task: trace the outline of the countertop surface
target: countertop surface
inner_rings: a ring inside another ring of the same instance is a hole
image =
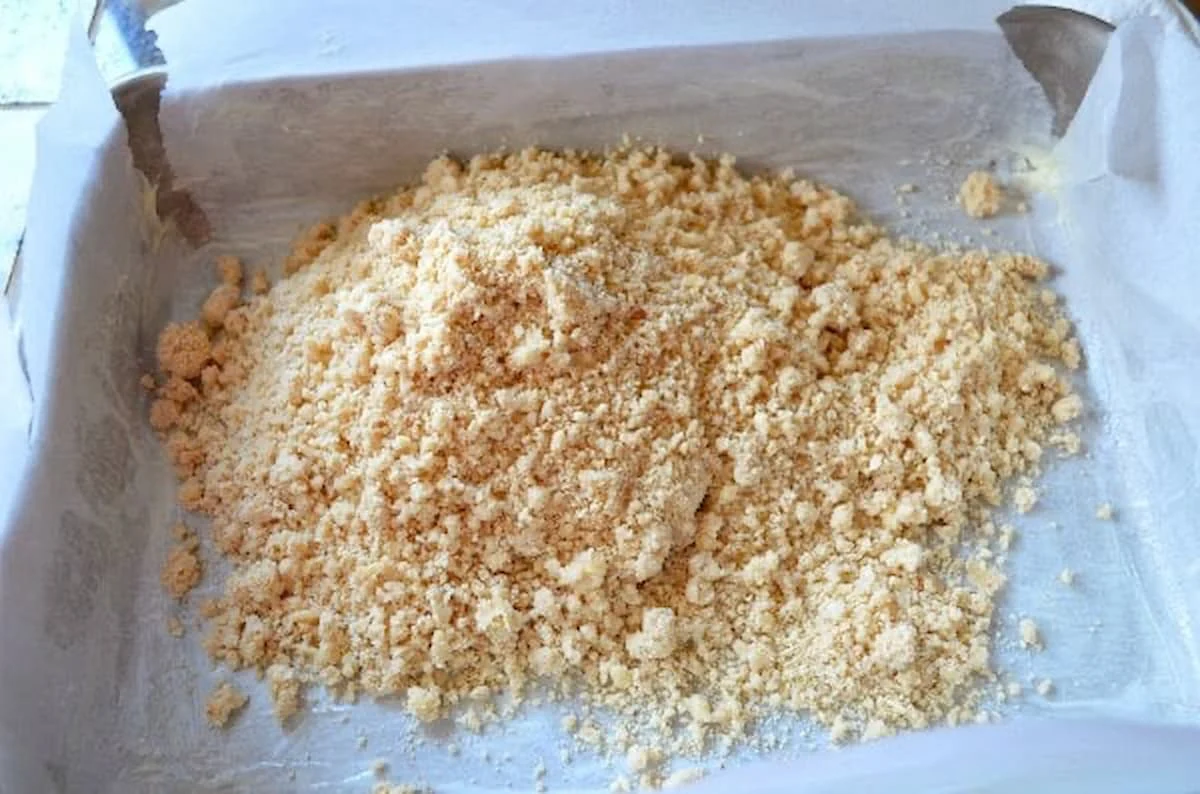
[[[144,16],[140,0],[0,0],[0,293],[4,290],[19,247],[25,221],[25,210],[34,170],[36,124],[58,94],[68,33],[71,25],[86,26],[104,76],[112,82],[144,65],[155,56],[144,32]]]

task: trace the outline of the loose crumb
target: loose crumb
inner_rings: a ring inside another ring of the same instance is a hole
[[[192,540],[175,545],[169,553],[160,575],[160,581],[165,591],[175,599],[182,600],[199,583],[202,573],[202,565],[196,552],[197,544]]]
[[[213,517],[213,543],[231,566],[221,597],[204,608],[209,656],[227,668],[285,669],[344,698],[400,696],[418,721],[440,720],[455,706],[458,724],[474,732],[503,717],[491,700],[502,693],[518,706],[537,682],[580,696],[582,716],[562,725],[586,746],[651,756],[637,782],[658,782],[662,759],[679,752],[731,752],[765,715],[811,713],[838,741],[975,718],[990,679],[991,626],[1009,531],[983,530],[1008,487],[1035,474],[1056,437],[1065,448],[1083,406],[1059,371],[1073,338],[1061,304],[1041,298],[1046,263],[1021,254],[934,250],[888,237],[830,188],[786,175],[742,176],[732,158],[679,160],[652,148],[595,156],[532,150],[431,163],[421,183],[307,231],[284,266],[289,275],[211,323],[170,324],[159,339],[159,360],[179,415],[158,416],[184,505]],[[599,727],[591,707],[613,714],[620,731]]]
[[[386,777],[389,767],[388,762],[384,759],[375,759],[371,765],[371,771],[374,776],[378,778]]]
[[[177,616],[170,616],[167,620],[167,628],[168,634],[174,638],[179,638],[183,636],[185,632],[184,624]]]
[[[241,284],[243,276],[243,267],[241,262],[238,258],[231,256],[219,256],[216,261],[216,266],[220,280],[225,285],[238,288]]]
[[[1110,503],[1103,503],[1097,507],[1095,514],[1097,519],[1105,521],[1113,520],[1114,514],[1114,509]]]
[[[251,291],[258,296],[264,294],[270,289],[270,284],[265,272],[257,269],[252,276],[250,287]]]
[[[1053,681],[1049,679],[1040,679],[1036,685],[1036,690],[1039,695],[1043,697],[1049,697],[1055,691],[1055,687]]]
[[[1075,583],[1076,578],[1076,574],[1071,568],[1065,568],[1059,573],[1058,580],[1064,585],[1070,587]]]
[[[210,328],[219,328],[223,326],[230,312],[239,306],[241,302],[241,296],[239,286],[224,284],[215,288],[204,302],[201,311],[201,317]]]
[[[1013,499],[1014,506],[1018,512],[1023,514],[1029,512],[1037,502],[1038,494],[1034,488],[1027,486],[1021,486],[1014,490]]]
[[[1019,623],[1019,627],[1020,639],[1022,647],[1035,650],[1042,650],[1044,646],[1040,630],[1036,622],[1030,618],[1022,618]]]
[[[139,384],[144,391],[151,392],[156,390],[158,386],[156,379],[153,374],[146,373],[142,375],[139,381]]]
[[[299,676],[294,670],[284,665],[278,664],[268,667],[266,675],[275,716],[280,723],[284,723],[297,713],[300,709],[302,704],[302,684]]]
[[[677,770],[668,775],[662,783],[662,788],[669,789],[680,787],[697,781],[703,778],[706,773],[706,769],[699,767],[691,767]]]
[[[1014,681],[1010,681],[1007,685],[1005,690],[1008,697],[1012,698],[1016,698],[1021,696],[1023,692],[1023,686],[1018,682]]]
[[[974,171],[967,176],[959,191],[959,201],[967,215],[973,218],[981,219],[993,216],[999,212],[1003,196],[1002,190],[992,175],[985,171]]]
[[[188,379],[197,377],[211,359],[211,346],[208,334],[199,323],[191,322],[182,324],[169,324],[160,335],[157,347],[157,356],[160,367],[166,374]]]
[[[206,715],[210,725],[216,728],[224,728],[231,718],[245,706],[249,697],[242,692],[229,682],[221,682],[210,695],[206,704]]]

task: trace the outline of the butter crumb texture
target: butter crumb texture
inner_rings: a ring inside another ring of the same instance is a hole
[[[967,176],[959,191],[959,201],[967,215],[976,219],[988,218],[997,214],[1000,210],[1004,192],[991,174],[985,171],[974,171]]]
[[[944,253],[889,238],[836,191],[788,176],[742,176],[732,160],[675,159],[663,150],[623,150],[605,157],[531,150],[430,163],[421,182],[303,235],[274,286],[221,264],[222,282],[195,322],[169,325],[159,338],[159,408],[150,415],[179,478],[182,506],[212,516],[212,542],[231,567],[220,598],[205,606],[206,648],[216,663],[265,672],[281,720],[296,712],[302,685],[324,685],[340,695],[396,696],[422,722],[450,714],[472,731],[497,718],[490,699],[503,692],[519,701],[538,682],[617,718],[633,783],[659,785],[665,756],[744,741],[759,717],[784,712],[812,715],[841,741],[975,718],[991,671],[989,627],[1004,578],[990,514],[1013,478],[1037,474],[1044,450],[1081,408],[1063,371],[1079,354],[1059,303],[1041,298],[1047,265],[1026,255],[975,251]],[[586,710],[562,726],[600,748],[606,739]],[[982,214],[993,189],[980,182]]]

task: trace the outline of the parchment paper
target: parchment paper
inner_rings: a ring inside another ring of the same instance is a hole
[[[264,689],[249,673],[235,677],[252,702],[226,733],[205,726],[202,701],[225,673],[207,663],[190,610],[176,610],[157,584],[176,513],[173,478],[148,427],[137,377],[150,366],[154,335],[168,318],[192,317],[212,281],[214,255],[234,252],[256,265],[276,262],[300,227],[415,177],[432,155],[527,145],[604,147],[627,133],[684,150],[737,153],[747,169],[788,166],[844,189],[895,231],[926,240],[1034,250],[1060,267],[1056,281],[1084,343],[1089,414],[1086,456],[1051,466],[1036,511],[1013,520],[1020,530],[996,641],[996,666],[1018,680],[1053,678],[1057,694],[995,708],[1006,717],[1126,716],[1161,723],[1200,723],[1200,536],[1195,532],[1200,324],[1194,252],[1200,242],[1196,169],[1186,158],[1200,127],[1187,87],[1200,84],[1196,44],[1175,26],[1135,19],[1122,26],[1070,134],[1054,150],[1042,95],[988,24],[996,9],[964,3],[902,13],[891,4],[752,3],[734,23],[710,6],[591,4],[580,19],[542,5],[465,4],[446,11],[409,3],[403,22],[305,3],[274,28],[258,27],[264,4],[210,2],[174,8],[159,30],[173,72],[160,119],[176,187],[191,191],[215,233],[198,252],[154,219],[119,126],[85,66],[47,122],[25,260],[14,313],[32,396],[32,444],[4,450],[4,476],[24,479],[0,548],[0,791],[369,791],[373,759],[387,759],[390,779],[454,793],[534,787],[533,767],[544,761],[550,791],[596,790],[624,771],[578,753],[562,764],[558,708],[534,710],[483,736],[417,728],[394,704],[334,705],[313,692],[313,709],[289,731],[275,725]],[[951,774],[970,775],[954,746],[972,731],[953,731],[857,749],[855,774],[884,774],[892,790],[926,790]],[[988,166],[1030,189],[1031,212],[982,223],[967,221],[950,199],[967,171]],[[764,729],[796,738],[781,755],[801,765],[770,779],[825,792],[832,766],[811,761],[824,737],[786,719]],[[1122,771],[1163,787],[1200,776],[1176,750],[1192,738],[1153,741],[1155,779],[1131,760]],[[1036,656],[1015,647],[1016,619],[1036,617],[1048,646]],[[923,760],[922,775],[897,777],[888,757]],[[176,641],[164,629],[168,614],[185,616],[190,633]],[[1018,748],[1034,734],[1008,732],[986,746]],[[192,605],[219,587],[220,567],[212,566]],[[1093,792],[1122,778],[1099,766],[1088,784]],[[1118,729],[1093,749],[1137,745]],[[1116,522],[1093,518],[1101,501],[1115,505]],[[1011,764],[978,783],[1009,785]],[[1073,589],[1056,582],[1064,566],[1079,572]],[[899,205],[894,188],[907,182],[919,189]],[[255,45],[237,32],[249,29],[268,39]],[[742,777],[706,784],[746,788]],[[726,774],[746,775],[743,755]]]

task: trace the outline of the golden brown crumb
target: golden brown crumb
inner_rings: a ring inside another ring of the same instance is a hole
[[[190,382],[173,374],[158,388],[158,396],[162,399],[173,401],[182,405],[186,405],[199,397],[199,392]]]
[[[266,273],[261,270],[257,270],[253,274],[250,287],[252,292],[257,295],[265,294],[269,290],[270,286]]]
[[[337,228],[334,224],[327,222],[321,222],[307,229],[293,247],[293,251],[284,262],[284,275],[291,275],[310,263],[337,238]]]
[[[226,316],[241,303],[240,287],[228,284],[222,284],[213,290],[203,304],[201,312],[201,316],[205,323],[211,327],[218,328],[224,325]]]
[[[177,599],[182,600],[199,582],[201,575],[201,564],[192,544],[181,544],[172,548],[164,565],[160,575],[161,584],[168,594]]]
[[[165,373],[187,379],[197,377],[210,359],[210,341],[207,333],[199,323],[191,322],[182,324],[173,323],[167,326],[160,335],[157,348],[158,365]]]
[[[999,212],[1003,196],[1002,190],[992,175],[985,171],[974,171],[967,176],[959,191],[959,200],[966,214],[973,218],[988,218]]]
[[[678,162],[659,150],[619,152],[607,158],[531,151],[431,163],[422,184],[314,229],[296,246],[286,279],[225,318],[222,360],[216,362],[168,438],[183,505],[212,515],[214,542],[231,563],[222,598],[210,607],[206,650],[231,668],[281,666],[342,694],[399,695],[418,720],[436,720],[457,704],[459,725],[477,731],[498,717],[491,695],[521,697],[539,680],[616,714],[624,731],[610,738],[586,709],[572,725],[578,741],[595,747],[666,755],[745,740],[757,718],[782,711],[813,714],[839,740],[974,718],[991,673],[989,628],[1004,577],[996,553],[1012,535],[986,518],[1016,478],[1032,476],[1062,423],[1079,415],[1070,384],[1055,369],[1072,337],[1060,304],[1041,297],[1046,264],[1022,254],[944,253],[893,239],[858,218],[851,200],[807,180],[738,174],[732,158]]]
[[[164,432],[175,426],[179,421],[182,415],[180,404],[172,400],[164,399],[157,399],[152,402],[149,415],[149,422],[154,429],[160,432]]]
[[[248,701],[248,697],[231,683],[226,681],[218,685],[210,695],[206,704],[206,715],[210,725],[216,728],[224,728],[235,713],[240,711]]]
[[[216,261],[216,267],[222,284],[236,288],[240,286],[243,278],[243,269],[241,261],[237,258],[232,256],[219,256]]]
[[[1024,618],[1019,623],[1019,630],[1022,647],[1029,649],[1040,650],[1043,648],[1043,642],[1040,631],[1035,621],[1030,618]]]
[[[1097,519],[1105,521],[1112,520],[1114,513],[1113,506],[1109,503],[1103,503],[1097,507],[1095,515]]]
[[[148,392],[153,392],[157,387],[157,382],[153,374],[146,373],[142,375],[139,381],[141,388]]]

